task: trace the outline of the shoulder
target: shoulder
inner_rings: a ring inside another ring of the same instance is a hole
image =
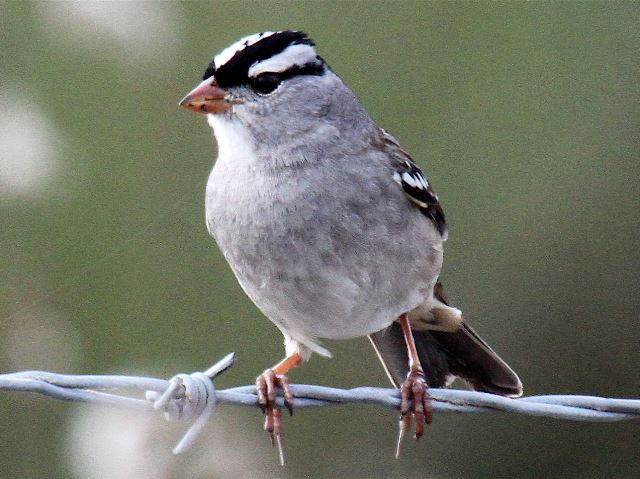
[[[447,229],[445,217],[437,195],[433,189],[427,177],[410,156],[400,145],[396,139],[382,128],[379,134],[374,140],[373,146],[385,152],[388,157],[393,179],[404,192],[408,198],[421,213],[431,220],[442,237],[446,240],[447,234]]]

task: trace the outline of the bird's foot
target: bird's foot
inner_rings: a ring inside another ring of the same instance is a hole
[[[284,398],[284,405],[292,416],[293,412],[293,394],[290,387],[288,378],[282,374],[278,374],[272,369],[266,369],[256,380],[256,386],[258,402],[265,416],[264,428],[270,435],[273,446],[277,446],[281,465],[284,465],[284,457],[281,440],[282,422],[282,416],[280,408],[276,405],[276,387],[282,390]]]
[[[424,424],[430,424],[432,421],[432,411],[430,403],[430,397],[424,375],[422,369],[415,369],[410,371],[407,378],[400,388],[400,410],[401,414],[399,428],[399,433],[396,451],[396,458],[399,457],[402,439],[405,433],[410,427],[412,416],[415,420],[415,440],[419,439],[424,434]]]

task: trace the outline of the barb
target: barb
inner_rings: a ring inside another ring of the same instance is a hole
[[[0,390],[34,392],[62,400],[77,401],[161,411],[168,420],[180,419],[192,423],[174,450],[177,455],[190,447],[204,427],[218,404],[228,404],[258,407],[255,386],[243,386],[219,390],[214,387],[214,378],[235,363],[235,353],[230,353],[204,372],[176,375],[171,380],[134,376],[92,375],[67,375],[41,371],[27,371],[0,375]],[[430,389],[433,413],[471,413],[504,412],[578,421],[610,422],[640,419],[640,399],[620,399],[578,395],[542,395],[512,399],[481,392],[449,389]],[[398,410],[400,401],[397,389],[366,387],[343,389],[313,385],[291,385],[296,408],[315,407],[353,403],[368,403]],[[283,398],[279,397],[276,402],[283,408]],[[146,398],[133,397],[136,393]]]

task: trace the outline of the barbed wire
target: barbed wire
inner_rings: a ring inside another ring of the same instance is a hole
[[[189,448],[202,430],[218,404],[229,404],[258,407],[255,386],[241,386],[216,391],[214,384],[215,377],[232,366],[235,361],[235,353],[230,353],[204,372],[177,375],[169,380],[137,376],[95,375],[70,375],[41,371],[29,371],[0,374],[0,390],[32,392],[67,401],[77,401],[123,407],[162,411],[167,420],[181,419],[192,423],[173,451],[176,455]],[[433,413],[469,413],[506,412],[578,421],[610,422],[640,419],[640,399],[621,399],[579,395],[540,395],[513,399],[482,392],[450,389],[430,389]],[[315,407],[351,403],[368,403],[399,410],[400,399],[398,389],[371,387],[358,387],[350,389],[339,389],[325,386],[292,384],[296,408]],[[277,397],[277,404],[283,407],[283,397]],[[143,392],[144,399],[132,396]]]

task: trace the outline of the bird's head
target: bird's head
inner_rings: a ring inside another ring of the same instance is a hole
[[[183,98],[180,105],[189,110],[207,115],[212,128],[223,130],[228,122],[239,123],[250,130],[254,139],[262,143],[279,142],[286,138],[299,138],[323,128],[345,131],[368,119],[355,96],[332,71],[326,63],[316,52],[313,41],[302,31],[278,31],[257,33],[240,39],[219,53],[207,67],[201,83]],[[322,138],[329,138],[335,134],[327,132]]]
[[[252,110],[258,113],[263,109],[276,110],[301,98],[303,90],[305,100],[309,101],[309,92],[318,88],[319,78],[324,77],[330,70],[324,61],[316,52],[313,41],[304,33],[299,31],[259,32],[243,38],[234,43],[215,56],[206,69],[201,83],[182,99],[179,105],[198,113],[219,115],[232,114],[237,111]]]

